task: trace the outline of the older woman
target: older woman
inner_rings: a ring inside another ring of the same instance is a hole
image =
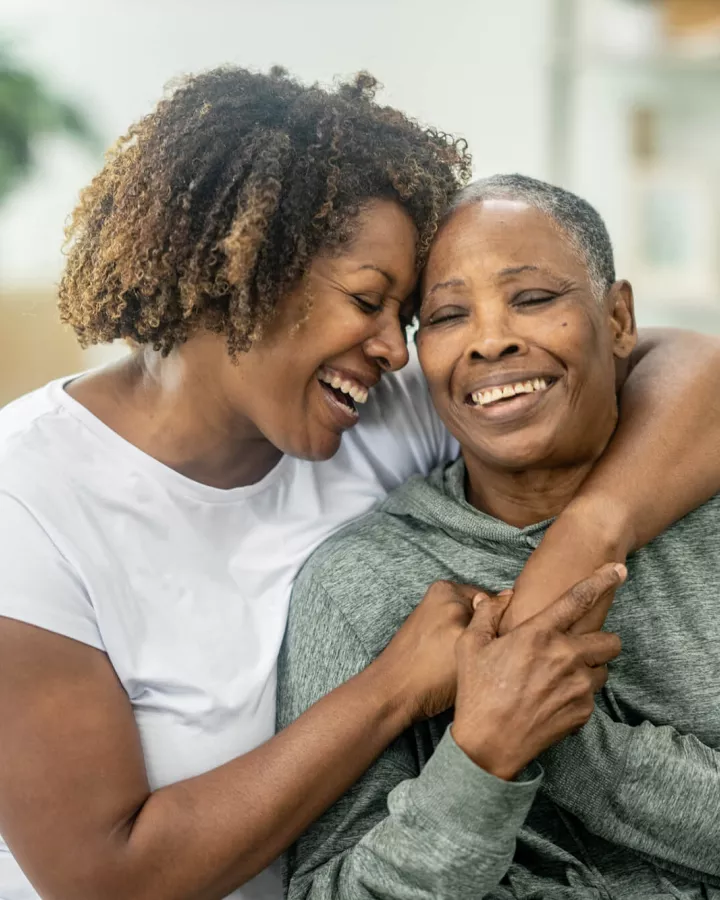
[[[546,775],[531,782],[524,766],[553,739],[546,726],[556,712],[557,698],[522,675],[523,665],[567,679],[567,713],[576,707],[601,658],[539,612],[476,656],[462,654],[454,721],[446,714],[416,725],[391,746],[359,783],[295,845],[290,855],[290,898],[446,897],[641,898],[715,898],[720,879],[720,619],[716,613],[720,590],[720,498],[716,496],[627,560],[628,578],[608,616],[608,623],[621,637],[625,648],[584,728],[540,756]],[[437,236],[424,277],[417,347],[437,412],[462,447],[462,458],[398,489],[374,512],[326,543],[304,568],[295,590],[281,670],[280,689],[282,724],[376,657],[431,583],[441,578],[482,584],[493,593],[512,586],[553,520],[573,501],[607,446],[618,423],[618,391],[637,340],[631,286],[615,277],[611,243],[600,217],[587,203],[564,191],[518,175],[483,180],[462,192]],[[514,615],[517,622],[534,612],[527,607]],[[323,666],[307,663],[322,651]],[[658,504],[667,486],[658,483]]]

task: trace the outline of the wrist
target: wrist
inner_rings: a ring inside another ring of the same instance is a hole
[[[451,726],[451,732],[453,739],[457,745],[470,760],[487,773],[505,781],[513,781],[524,766],[513,762],[510,758],[505,748],[498,747],[494,741],[485,740],[482,734],[476,729],[470,728],[466,730],[461,723],[456,720]]]
[[[626,506],[615,498],[599,492],[585,492],[577,495],[568,505],[558,517],[553,527],[557,531],[566,532],[574,542],[581,540],[597,553],[603,561],[624,562],[627,556],[636,546],[636,531],[634,518],[630,515]]]
[[[418,716],[418,702],[416,694],[408,683],[405,673],[401,672],[381,654],[361,673],[356,678],[368,701],[371,713],[376,725],[391,734],[392,740],[412,725]]]

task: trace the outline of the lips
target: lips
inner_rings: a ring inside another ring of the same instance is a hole
[[[521,373],[514,373],[509,377],[505,374],[486,379],[473,385],[471,391],[465,394],[463,407],[474,416],[480,416],[484,421],[501,426],[519,426],[543,407],[561,379],[556,376],[535,374],[516,377]]]

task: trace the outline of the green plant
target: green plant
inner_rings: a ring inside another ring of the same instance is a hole
[[[86,116],[74,103],[54,93],[43,80],[15,58],[6,44],[0,42],[0,207],[13,188],[32,173],[36,162],[34,151],[39,139],[51,135],[65,136],[78,141],[93,149],[98,149],[98,139]]]

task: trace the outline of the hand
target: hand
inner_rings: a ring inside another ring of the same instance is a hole
[[[600,632],[580,635],[571,633],[572,626],[593,610],[605,594],[619,585],[627,575],[624,566],[610,564],[603,567],[565,593],[550,606],[505,636],[493,640],[492,631],[476,616],[457,643],[458,665],[458,684],[452,733],[456,742],[470,758],[491,774],[510,780],[544,749],[586,724],[594,708],[594,695],[607,681],[606,663],[620,654],[621,644],[617,635]],[[485,599],[479,605],[493,604],[493,600]]]
[[[384,679],[393,695],[401,695],[407,726],[418,720],[434,716],[449,708],[454,703],[457,680],[456,642],[473,618],[473,599],[479,594],[477,587],[439,580],[429,587],[422,601],[411,614],[373,665],[384,669]]]

